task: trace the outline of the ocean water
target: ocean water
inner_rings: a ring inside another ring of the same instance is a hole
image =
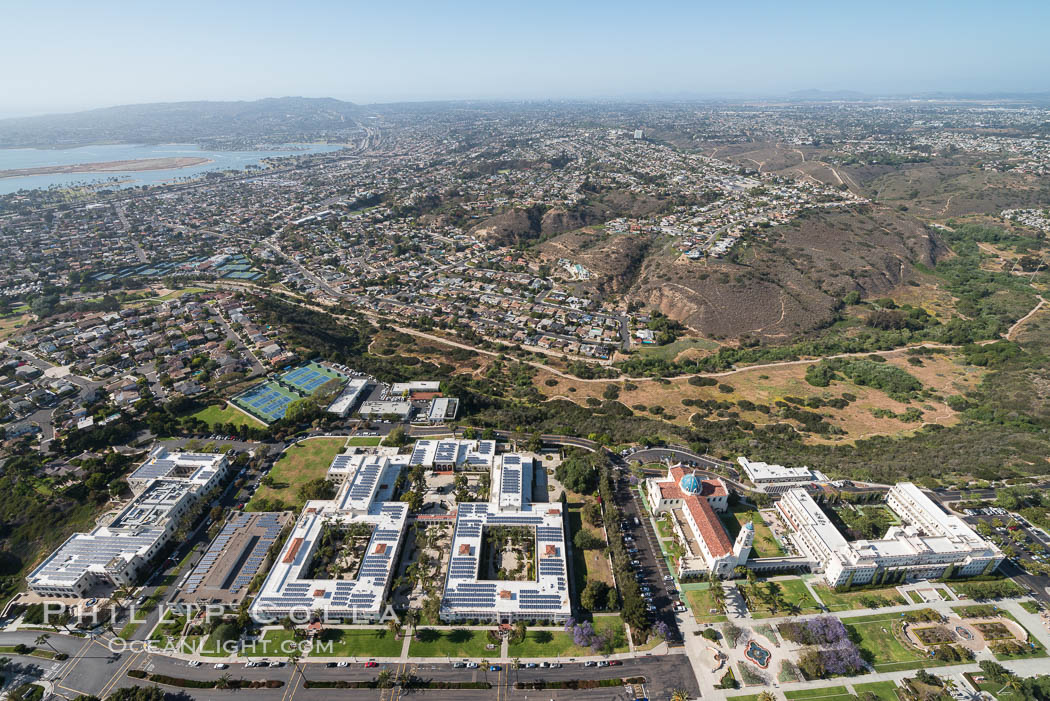
[[[161,145],[97,145],[66,149],[0,149],[0,170],[170,157],[201,157],[210,159],[209,163],[183,168],[143,171],[55,174],[0,178],[0,194],[8,194],[19,190],[92,183],[103,183],[115,178],[121,182],[113,184],[114,188],[166,183],[216,170],[242,169],[246,166],[260,164],[264,158],[302,153],[315,153],[339,150],[343,146],[327,144],[311,144],[291,146],[284,149],[249,151],[207,151],[194,144],[165,144]]]

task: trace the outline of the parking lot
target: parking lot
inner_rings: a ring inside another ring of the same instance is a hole
[[[651,523],[635,492],[630,488],[625,477],[620,476],[617,485],[617,505],[624,514],[623,530],[628,548],[636,548],[637,552],[631,553],[638,564],[633,566],[633,571],[641,586],[649,590],[655,611],[651,611],[654,620],[663,620],[671,631],[667,642],[672,644],[681,643],[682,639],[672,604],[677,600],[667,592],[675,586],[671,573],[664,559]]]

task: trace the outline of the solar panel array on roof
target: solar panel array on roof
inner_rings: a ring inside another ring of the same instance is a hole
[[[475,579],[478,571],[478,563],[477,558],[465,556],[455,556],[450,559],[448,574],[449,579]]]
[[[455,441],[439,441],[434,459],[436,463],[449,464],[457,462],[459,450],[459,443]]]
[[[348,455],[336,455],[333,459],[329,469],[336,469],[340,470],[345,469],[353,462],[356,456]]]
[[[349,496],[353,499],[365,499],[370,497],[379,478],[381,470],[381,466],[374,464],[362,466],[355,475],[353,484],[349,491]]]
[[[130,475],[130,479],[152,479],[166,477],[176,466],[176,462],[169,459],[157,459],[146,462],[142,465]]]
[[[559,543],[563,541],[563,531],[561,527],[545,526],[537,526],[536,531],[536,537],[538,541],[551,541]]]
[[[564,561],[559,558],[540,558],[538,567],[540,576],[563,576],[565,573]]]
[[[471,520],[460,518],[457,523],[456,527],[455,538],[471,538],[480,537],[482,530],[482,522],[478,520]]]
[[[524,589],[519,592],[519,600],[518,605],[522,610],[531,611],[554,611],[558,610],[562,607],[563,599],[562,595],[558,594],[543,594],[536,590],[528,590]]]
[[[500,515],[496,514],[488,516],[487,523],[495,525],[539,525],[543,523],[543,516],[532,516]]]
[[[427,451],[427,446],[422,442],[417,442],[414,447],[409,461],[412,466],[423,464],[425,460]]]
[[[280,533],[281,528],[277,514],[262,514],[256,518],[256,524],[263,530],[230,586],[229,591],[235,594],[247,586],[262,566],[267,552]],[[198,563],[184,588],[184,593],[191,594],[198,590],[216,562],[225,558],[223,554],[233,537],[252,522],[252,514],[239,514],[231,519],[223,528]]]

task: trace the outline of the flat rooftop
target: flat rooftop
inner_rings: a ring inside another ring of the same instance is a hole
[[[244,599],[247,594],[248,586],[263,565],[268,551],[285,527],[293,521],[291,515],[285,512],[279,513],[261,512],[236,514],[229,519],[182,585],[178,596],[173,600],[177,603],[202,602],[214,602],[235,605]]]
[[[378,616],[396,570],[397,556],[407,525],[408,505],[401,502],[378,501],[382,482],[392,482],[403,463],[375,455],[337,456],[332,469],[344,469],[346,477],[334,499],[307,502],[288,539],[267,576],[252,606],[253,613],[281,617],[293,611],[306,613],[320,608],[333,617]],[[360,523],[372,526],[372,532],[355,579],[307,578],[319,538],[326,524],[349,524]],[[342,463],[339,458],[362,458]]]

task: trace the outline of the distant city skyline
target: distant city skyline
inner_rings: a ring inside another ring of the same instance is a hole
[[[778,96],[801,90],[854,91],[870,94],[1034,92],[1050,91],[1050,51],[1044,35],[1050,23],[1050,3],[1018,0],[994,5],[976,1],[913,3],[891,1],[874,8],[819,1],[802,5],[762,1],[726,7],[721,3],[534,2],[523,8],[471,1],[454,4],[403,2],[396,6],[311,0],[296,4],[233,1],[217,5],[197,1],[154,7],[124,2],[11,4],[3,9],[6,29],[0,57],[9,68],[0,79],[0,118],[75,111],[123,104],[196,100],[246,100],[289,95],[336,98],[363,104],[423,100],[647,99]]]

